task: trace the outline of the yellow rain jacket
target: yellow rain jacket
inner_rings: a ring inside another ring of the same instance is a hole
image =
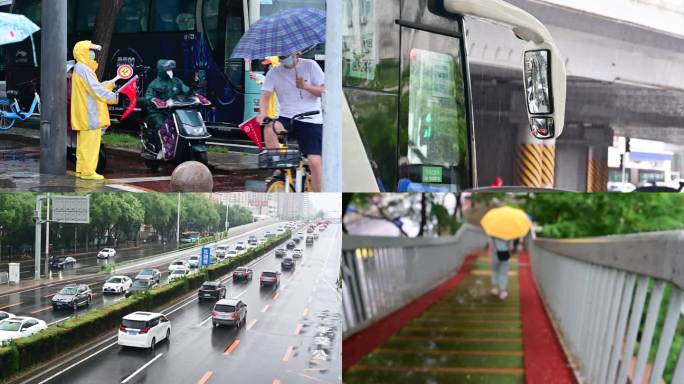
[[[100,83],[95,74],[98,64],[88,56],[92,42],[87,40],[78,42],[74,47],[73,54],[77,63],[74,68],[72,79],[71,110],[71,121],[72,129],[76,131],[91,130],[99,130],[111,125],[107,104],[118,104],[118,95],[111,90],[116,86],[113,82]]]
[[[101,140],[101,130],[111,125],[107,104],[118,104],[118,95],[112,91],[115,85],[113,81],[102,83],[98,81],[95,71],[99,65],[88,55],[92,45],[91,41],[80,41],[74,46],[73,53],[76,63],[72,76],[71,107],[71,128],[78,133],[77,144],[77,150],[76,173],[78,177],[90,180],[100,180],[104,177],[96,173],[98,162]]]

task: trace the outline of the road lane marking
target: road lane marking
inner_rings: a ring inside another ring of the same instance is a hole
[[[230,355],[237,346],[238,345],[240,341],[239,339],[235,339],[231,344],[226,350],[224,353],[224,356],[226,356]]]
[[[293,350],[293,346],[289,346],[285,354],[282,359],[283,362],[287,362],[290,360]]]
[[[254,326],[257,321],[257,319],[253,319],[247,326],[246,329],[249,330]]]
[[[273,384],[279,384],[281,383],[279,379],[274,379],[272,383]]]
[[[245,294],[247,291],[247,289],[245,289],[245,290],[241,292],[241,293],[236,296],[236,298],[238,298]]]
[[[30,311],[31,314],[35,314],[38,313],[43,312],[52,308],[52,305],[44,307],[34,310],[35,311]]]
[[[38,384],[44,384],[61,375],[65,372],[95,356],[105,350],[113,346],[118,344],[118,342],[113,342],[105,347],[93,353],[81,360],[76,362],[69,366],[61,370],[53,375],[42,381]]]
[[[24,302],[19,302],[19,303],[8,305],[1,307],[0,306],[0,310],[2,310],[7,309],[21,304]]]
[[[208,321],[212,319],[212,316],[209,316],[209,317],[205,319],[197,325],[201,327],[202,326]]]
[[[213,371],[209,371],[205,373],[200,380],[198,380],[196,384],[205,384],[213,374]]]
[[[279,297],[279,293],[274,293],[272,297],[273,300],[275,300]]]
[[[308,315],[309,311],[309,308],[308,307],[304,309],[302,317],[303,315],[304,317]]]
[[[156,356],[151,360],[145,364],[122,381],[121,384],[125,384],[129,381],[135,376],[153,363],[164,355],[164,353],[160,353],[160,354]]]
[[[263,313],[267,311],[269,307],[269,304],[267,304],[262,308],[261,312]]]
[[[299,323],[298,324],[295,331],[295,335],[299,335],[301,331],[302,327],[302,325],[303,324]]]

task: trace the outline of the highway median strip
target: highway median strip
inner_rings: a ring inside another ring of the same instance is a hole
[[[186,278],[143,293],[139,293],[106,307],[92,310],[83,314],[69,318],[34,335],[13,341],[0,348],[0,381],[4,381],[11,377],[37,365],[45,363],[111,331],[117,327],[125,315],[137,311],[148,311],[171,302],[196,289],[206,280],[214,280],[226,275],[236,268],[266,254],[290,238],[291,232],[286,232],[265,243],[249,249],[239,256],[211,266]],[[18,303],[3,308],[22,304]]]

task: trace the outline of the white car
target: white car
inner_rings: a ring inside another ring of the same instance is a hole
[[[103,286],[102,290],[103,294],[114,293],[118,293],[119,294],[128,292],[132,284],[132,279],[127,276],[123,275],[117,275],[111,277],[107,279]]]
[[[102,250],[98,252],[97,257],[99,259],[108,259],[111,257],[115,257],[116,255],[116,251],[112,248],[103,248]]]
[[[0,346],[4,345],[13,340],[32,335],[42,330],[47,329],[47,325],[45,321],[30,317],[13,317],[0,321]]]
[[[0,321],[10,318],[14,318],[16,316],[8,312],[0,311]]]
[[[156,344],[164,339],[169,340],[171,333],[171,321],[161,313],[143,312],[138,311],[130,314],[124,317],[118,331],[118,343],[120,346],[129,347],[148,348],[154,350]]]
[[[237,250],[231,250],[226,253],[225,258],[230,258],[237,257],[239,253],[238,252]]]
[[[199,265],[200,261],[198,256],[191,256],[188,260],[187,262],[189,267],[191,268],[195,268],[199,267]]]
[[[220,260],[224,259],[229,248],[228,246],[217,246],[215,249],[216,258],[219,260]]]
[[[188,265],[186,261],[182,260],[180,260],[171,263],[168,269],[168,271],[172,272],[178,269],[188,269]]]
[[[293,258],[301,258],[303,255],[303,250],[301,248],[297,248],[293,250]]]
[[[170,283],[176,280],[181,279],[186,277],[190,274],[190,270],[187,268],[181,268],[173,270],[169,276],[168,281]]]
[[[246,249],[245,242],[241,241],[239,242],[237,242],[235,246],[235,250],[244,250]]]

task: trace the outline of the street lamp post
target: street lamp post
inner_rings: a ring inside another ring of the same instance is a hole
[[[326,12],[330,17],[326,18],[325,84],[326,88],[323,99],[324,105],[324,124],[322,150],[322,192],[341,192],[341,144],[342,122],[342,101],[343,97],[342,88],[342,46],[341,28],[342,2],[338,0],[326,0]]]
[[[179,191],[177,198],[177,234],[176,239],[177,247],[180,242],[180,193]]]

